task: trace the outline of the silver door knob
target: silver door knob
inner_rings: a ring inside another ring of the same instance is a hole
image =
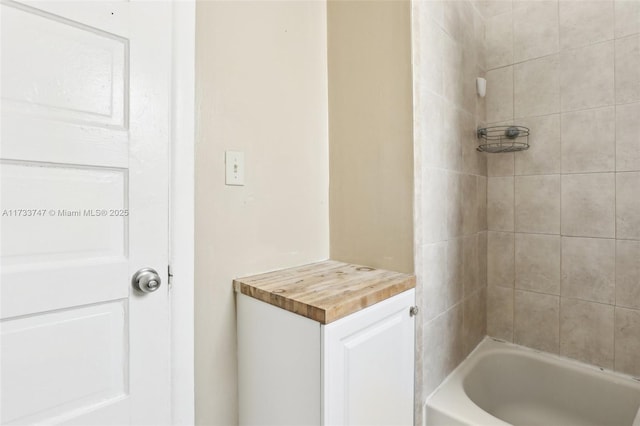
[[[161,279],[158,273],[154,269],[150,268],[142,268],[135,273],[132,278],[132,284],[134,288],[144,293],[148,293],[156,291],[160,287],[161,283]]]

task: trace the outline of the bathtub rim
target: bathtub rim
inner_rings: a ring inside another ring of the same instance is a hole
[[[469,374],[478,363],[488,356],[498,353],[509,353],[540,361],[544,363],[557,364],[576,370],[582,371],[594,377],[603,377],[607,380],[629,385],[637,388],[640,392],[640,378],[582,362],[571,358],[523,346],[488,336],[484,338],[474,349],[444,380],[426,399],[423,409],[424,424],[426,424],[429,409],[439,412],[463,424],[469,424],[470,420],[493,426],[512,426],[512,425],[488,413],[474,402],[468,395],[464,387],[464,383]],[[459,397],[464,394],[464,398]]]

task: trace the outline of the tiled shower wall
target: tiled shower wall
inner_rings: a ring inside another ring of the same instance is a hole
[[[486,119],[489,123],[525,125],[531,129],[531,150],[513,154],[488,155],[488,333],[492,336],[640,377],[640,1],[564,1],[493,2],[492,15],[486,19],[487,69]]]
[[[475,128],[484,118],[484,101],[476,96],[475,79],[484,73],[484,31],[483,20],[474,4],[468,1],[413,1],[412,20],[414,91],[415,230],[415,265],[418,282],[418,302],[422,307],[417,325],[416,406],[416,424],[421,424],[421,411],[425,398],[464,358],[486,334],[486,157],[476,151]]]

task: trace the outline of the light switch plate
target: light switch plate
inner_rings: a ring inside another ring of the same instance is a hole
[[[236,151],[225,151],[225,168],[226,174],[225,181],[226,185],[235,186],[243,186],[244,184],[245,165],[244,158],[244,152]]]

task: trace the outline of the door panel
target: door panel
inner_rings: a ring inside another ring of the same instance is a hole
[[[2,424],[166,424],[170,423],[168,289],[166,271],[168,260],[168,162],[171,60],[171,2],[46,1],[21,3],[1,1],[2,84],[2,120],[0,156],[1,263],[0,303]],[[144,295],[131,288],[131,275],[143,266],[157,269],[163,282],[158,291]]]
[[[127,337],[127,316],[125,299],[102,304],[86,306],[80,308],[51,312],[40,315],[16,318],[6,322],[2,328],[3,362],[13,367],[3,371],[3,379],[7,384],[2,393],[2,421],[6,423],[19,419],[27,423],[36,423],[68,412],[79,411],[106,401],[121,398],[127,394],[128,374],[127,358],[125,353]]]
[[[128,193],[126,170],[82,167],[21,162],[13,163],[3,162],[0,176],[5,184],[2,199],[8,205],[21,205],[25,208],[39,211],[29,220],[17,221],[3,230],[2,254],[6,265],[11,265],[111,257],[116,258],[125,258],[128,251],[127,227]]]
[[[35,13],[31,10],[7,7],[3,9],[2,34],[3,108],[27,112],[31,115],[53,117],[65,121],[122,128],[126,127],[125,104],[128,81],[127,57],[128,43],[126,39],[59,17]],[[21,73],[11,72],[19,68]]]

